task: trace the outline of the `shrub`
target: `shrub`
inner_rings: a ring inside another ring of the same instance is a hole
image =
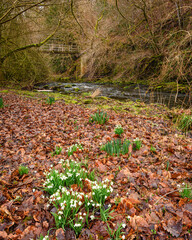
[[[62,147],[58,146],[57,145],[55,149],[51,154],[52,156],[59,155],[61,153],[62,149]]]
[[[133,150],[135,151],[140,149],[142,145],[142,143],[139,139],[135,139],[133,143]]]
[[[94,172],[88,173],[86,169],[82,168],[82,164],[71,160],[67,160],[64,164],[62,161],[63,169],[64,167],[64,172],[59,173],[57,170],[53,169],[47,175],[47,179],[45,182],[45,191],[49,192],[51,194],[55,193],[59,188],[61,186],[69,187],[74,184],[77,184],[78,186],[82,185],[82,180],[86,178],[91,179],[89,180],[94,181],[95,179],[95,177]]]
[[[75,231],[76,236],[78,236],[85,224],[89,225],[89,220],[94,220],[94,213],[100,209],[101,218],[105,221],[110,218],[109,213],[110,207],[106,210],[102,205],[113,190],[112,185],[113,183],[107,179],[102,182],[98,183],[95,180],[94,172],[89,173],[84,167],[84,163],[79,163],[72,160],[66,160],[61,159],[60,162],[63,168],[60,173],[58,170],[52,169],[46,175],[46,180],[44,184],[44,190],[51,194],[47,208],[51,204],[55,206],[56,210],[52,213],[55,219],[56,228],[64,228],[69,227]],[[90,194],[86,193],[81,190],[88,186],[89,186],[86,191],[88,190]],[[77,184],[79,191],[78,191],[72,187]]]
[[[156,148],[155,147],[151,145],[150,150],[152,153],[156,153]]]
[[[53,97],[49,97],[46,99],[46,103],[50,105],[53,105],[51,104],[55,103],[55,98]]]
[[[183,114],[179,120],[178,124],[178,128],[182,130],[182,131],[186,133],[188,131],[192,128],[192,116]]]
[[[25,174],[28,174],[29,169],[27,168],[29,167],[21,166],[23,165],[19,166],[19,173],[21,176]]]
[[[115,130],[115,134],[119,135],[120,137],[121,135],[124,131],[121,125],[118,125],[116,126],[114,132]]]
[[[75,144],[71,146],[67,149],[68,155],[69,156],[73,155],[73,153],[78,151],[79,150],[83,150],[83,146],[80,144]]]
[[[0,98],[0,108],[3,108],[4,106],[3,100],[4,99]]]
[[[19,86],[26,87],[30,89],[33,85],[37,83],[42,82],[42,79],[46,79],[48,77],[49,73],[49,65],[47,59],[43,58],[41,53],[36,48],[32,48],[27,50],[18,52],[10,56],[4,61],[3,66],[3,72],[5,76],[6,84],[12,82],[15,86]],[[11,44],[10,49],[15,49],[15,43]],[[2,47],[7,51],[7,44]],[[20,45],[20,42],[16,44]],[[25,41],[23,38],[22,39]]]
[[[115,155],[119,156],[121,154],[123,155],[128,153],[129,152],[129,148],[130,144],[131,144],[129,140],[125,140],[122,142],[121,143],[121,139],[117,139],[107,143],[101,147],[101,150],[106,151],[110,156]]]
[[[192,188],[187,184],[185,184],[185,187],[180,190],[180,194],[182,198],[186,198],[184,197],[191,199],[192,199]]]
[[[104,179],[104,181],[100,183],[94,182],[92,184],[92,196],[94,201],[100,204],[104,204],[104,203],[106,199],[111,193],[113,190],[112,186],[111,185],[108,180],[106,182]]]
[[[102,112],[104,111],[99,111],[99,110],[93,115],[91,115],[90,119],[89,117],[89,122],[93,123],[91,122],[96,122],[100,124],[101,125],[102,125],[106,122],[108,121],[109,117],[108,118],[107,113]]]

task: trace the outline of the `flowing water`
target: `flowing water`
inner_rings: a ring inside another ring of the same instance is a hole
[[[90,83],[69,83],[51,82],[53,83],[39,84],[36,88],[41,91],[44,90],[48,90],[67,94],[73,93],[77,94],[82,93],[89,93],[94,91],[99,88],[101,92],[100,95],[115,99],[122,100],[142,101],[146,103],[155,103],[164,104],[170,107],[179,106],[186,107],[190,107],[192,104],[190,100],[189,94],[179,93],[175,102],[176,93],[173,93],[160,90],[151,90],[146,86],[141,85],[127,86],[126,85],[122,86],[109,85]]]

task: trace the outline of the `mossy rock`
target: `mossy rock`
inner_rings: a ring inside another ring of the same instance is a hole
[[[92,104],[93,102],[93,100],[91,99],[90,99],[83,100],[83,103],[86,104]]]
[[[51,88],[52,90],[57,91],[61,91],[61,88],[57,86],[55,86]]]
[[[97,98],[100,99],[107,100],[107,101],[111,98],[109,98],[105,96],[101,96]]]
[[[80,89],[78,88],[74,88],[74,90],[75,92],[79,92]]]
[[[73,100],[67,99],[64,101],[68,104],[77,104],[80,103],[76,100]]]
[[[83,96],[87,97],[91,95],[91,92],[83,92],[82,95]]]
[[[72,88],[72,85],[68,84],[69,85],[65,85],[64,88]]]
[[[44,84],[43,89],[48,90],[49,88],[49,86],[48,85],[45,85]]]
[[[123,89],[128,89],[129,87],[130,86],[127,86],[123,87]]]

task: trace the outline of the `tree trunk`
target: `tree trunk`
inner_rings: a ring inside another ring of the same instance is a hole
[[[4,77],[3,69],[2,68],[2,64],[0,64],[0,85],[2,86],[4,82],[5,78]]]

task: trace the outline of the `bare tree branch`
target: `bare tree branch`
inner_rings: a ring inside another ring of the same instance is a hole
[[[30,6],[22,11],[21,11],[17,14],[11,18],[4,21],[4,22],[0,22],[0,24],[4,24],[10,21],[11,21],[16,18],[20,15],[29,10],[30,9],[31,9],[41,4],[42,3],[47,1],[48,0],[43,0],[39,2]],[[19,0],[15,0],[17,1]],[[1,21],[1,18],[0,20]]]
[[[121,12],[118,6],[118,0],[115,0],[117,10],[122,17],[127,20],[127,19]]]
[[[39,43],[26,45],[27,46],[20,47],[9,52],[1,58],[0,59],[0,63],[3,64],[3,63],[6,59],[7,58],[13,54],[17,52],[18,52],[34,47],[39,47],[46,43],[56,32],[58,29],[61,23],[61,22],[60,20],[54,32],[45,39]]]
[[[74,6],[74,2],[75,1],[71,0],[71,11],[72,15],[77,23],[80,27],[85,35],[86,37],[86,35],[83,28],[76,17],[74,13],[73,6]]]
[[[0,18],[0,22],[1,21],[13,10],[16,5],[18,1],[19,0],[15,0],[11,7],[9,8],[11,9],[6,10],[8,11],[4,13],[4,15]]]

